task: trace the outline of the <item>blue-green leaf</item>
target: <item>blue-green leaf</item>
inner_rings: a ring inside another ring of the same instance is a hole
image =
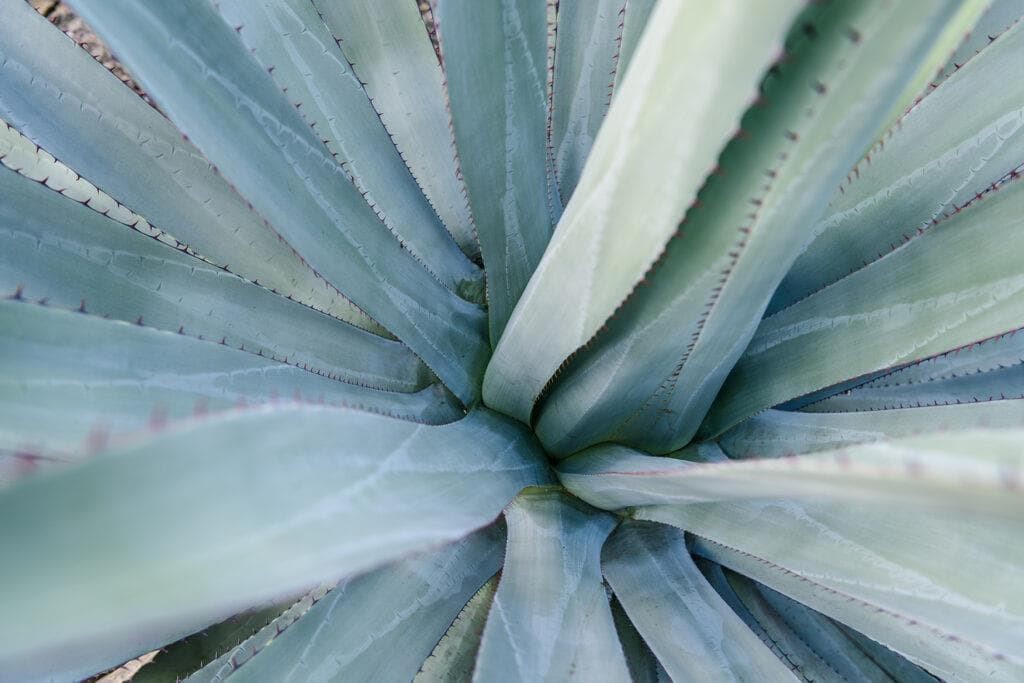
[[[493,520],[522,487],[546,481],[546,466],[531,436],[508,420],[480,410],[451,425],[431,427],[355,411],[309,407],[262,408],[198,421],[156,434],[142,443],[98,456],[77,467],[32,478],[0,493],[0,547],[16,549],[0,558],[0,611],[12,617],[0,622],[0,670],[13,680],[81,678],[186,635],[248,607],[299,591],[310,585],[349,576],[424,549],[458,539]]]
[[[485,627],[474,676],[474,681],[513,680],[533,681],[598,680],[625,681],[629,678],[601,577],[600,556],[602,544],[616,523],[613,517],[590,509],[553,488],[525,490],[504,512],[508,527],[508,544],[504,569]]]
[[[731,369],[751,339],[772,292],[810,236],[810,230],[837,185],[870,142],[885,113],[891,93],[911,78],[923,47],[945,27],[951,3],[893,3],[883,0],[866,2],[811,4],[787,40],[787,59],[774,67],[762,85],[762,99],[742,120],[743,135],[732,141],[719,158],[720,175],[711,177],[658,264],[591,344],[568,364],[537,413],[537,432],[548,449],[562,455],[610,439],[658,453],[678,449],[691,439]]]
[[[146,430],[198,414],[221,411],[240,406],[282,402],[313,403],[353,407],[418,422],[437,423],[453,422],[463,416],[455,400],[437,384],[415,393],[384,391],[333,380],[296,366],[205,340],[70,311],[13,301],[0,301],[0,482],[14,477],[22,470],[76,460],[105,446],[108,442],[143,436]]]
[[[130,322],[206,338],[308,368],[320,374],[370,386],[411,392],[428,384],[430,373],[403,344],[382,338],[283,297],[209,263],[159,231],[127,226],[8,168],[0,167],[0,230],[5,246],[0,252],[0,292]]]
[[[515,304],[546,248],[555,218],[549,211],[547,173],[547,3],[530,0],[467,2],[460,0],[438,0],[433,11],[440,39],[454,131],[462,172],[487,274],[487,293],[491,344],[496,345]]]
[[[597,137],[580,180],[540,265],[520,300],[485,375],[484,394],[488,404],[527,423],[539,394],[566,359],[594,336],[656,261],[740,120],[743,110],[756,96],[756,85],[781,45],[782,36],[799,3],[791,0],[753,6],[737,0],[709,4],[693,0],[658,4]]]
[[[972,201],[1024,161],[1024,85],[1016,67],[1024,48],[1024,24],[1004,34],[911,111],[851,173],[813,229],[814,240],[795,262],[775,293],[767,312],[772,314],[885,256],[921,231],[926,230]]]
[[[483,274],[461,251],[424,196],[401,156],[351,65],[310,0],[289,0],[271,3],[240,0],[219,0],[216,7],[230,24],[237,27],[239,36],[344,168],[386,225],[413,255],[451,290],[457,291],[461,282],[482,281]]]
[[[612,83],[617,70],[620,40],[623,27],[622,0],[562,0],[558,3],[553,85],[551,141],[560,196],[567,202],[574,190],[611,100]]]
[[[367,574],[343,581],[263,650],[225,678],[232,683],[250,681],[366,681],[371,680],[410,681],[468,600],[501,565],[504,537],[499,528],[488,527],[452,544],[381,568]]]
[[[336,38],[353,71],[363,84],[394,144],[438,215],[466,253],[475,256],[480,252],[461,177],[448,112],[444,78],[438,58],[416,3],[400,0],[349,0],[345,2],[313,0],[323,20]]]
[[[173,125],[23,1],[6,0],[0,32],[0,115],[32,140],[119,201],[213,261],[235,273],[380,335],[387,332],[315,273],[234,190]]]
[[[602,552],[602,571],[630,619],[672,679],[677,681],[700,680],[754,680],[777,681],[795,680],[786,667],[758,638],[728,606],[700,573],[690,557],[681,532],[669,526],[630,521],[622,524],[609,539]]]
[[[105,40],[166,113],[305,260],[369,314],[406,343],[466,405],[474,403],[488,350],[484,328],[485,311],[455,295],[429,273],[385,226],[314,132],[242,44],[235,31],[220,18],[208,0],[189,3],[139,3],[132,0],[75,0],[74,6]]]
[[[866,505],[860,503],[779,501],[645,507],[635,511],[639,518],[673,524],[695,535],[695,551],[855,629],[913,661],[945,681],[1016,680],[1024,674],[1024,553],[1020,544],[1006,542],[1020,530],[1019,517],[1013,519],[965,514],[957,509],[912,511],[903,507]]]
[[[719,394],[701,429],[705,435],[716,435],[760,410],[843,381],[934,356],[1020,327],[1024,314],[1024,276],[1021,272],[1019,256],[1024,250],[1024,182],[1009,181],[966,209],[915,236],[892,253],[764,320]]]

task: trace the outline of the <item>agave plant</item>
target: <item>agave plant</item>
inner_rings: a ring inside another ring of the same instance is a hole
[[[1021,680],[1024,676],[1024,338],[1024,113],[1022,2],[959,1],[437,0],[423,12],[413,0],[76,0],[72,3],[157,105],[156,109],[20,0],[2,0],[0,38],[0,390],[0,681],[80,680],[150,652],[135,680],[245,681],[406,680]]]

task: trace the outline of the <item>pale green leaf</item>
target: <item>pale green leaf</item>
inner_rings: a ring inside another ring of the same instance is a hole
[[[539,681],[625,681],[630,680],[601,577],[600,558],[601,546],[616,523],[613,517],[593,510],[553,488],[526,490],[506,508],[505,516],[508,527],[508,544],[504,569],[486,623],[474,675],[476,681],[508,680]]]
[[[427,552],[342,582],[264,649],[225,679],[232,683],[251,681],[309,682],[338,681],[410,681],[468,600],[501,565],[504,533],[492,526],[445,547]]]
[[[1024,276],[1021,272],[1019,255],[1024,252],[1024,183],[1010,181],[976,203],[913,238],[883,258],[764,320],[722,389],[701,429],[705,435],[716,435],[757,411],[843,381],[930,357],[1018,328],[1024,316]]]
[[[1016,680],[1024,673],[1024,574],[1024,547],[1007,541],[1019,532],[1020,520],[966,514],[958,510],[911,511],[901,507],[866,505],[862,503],[778,501],[645,507],[635,511],[639,518],[673,524],[695,535],[694,550],[857,630],[900,653],[942,679],[951,681]]]
[[[703,577],[690,557],[681,532],[668,526],[633,521],[623,523],[608,540],[602,552],[602,565],[605,576],[631,620],[673,680],[793,681],[793,677],[785,666],[758,638],[728,606]]]
[[[495,575],[478,590],[460,612],[458,616],[427,658],[414,678],[414,683],[457,683],[471,681],[475,663],[488,613],[497,587],[499,576]]]
[[[554,220],[549,209],[547,173],[547,3],[531,0],[509,0],[478,2],[437,0],[433,11],[439,35],[456,145],[486,270],[490,339],[495,346],[518,299],[546,248]]]
[[[543,258],[515,310],[485,375],[484,392],[488,404],[527,423],[541,390],[567,358],[595,335],[658,258],[715,162],[725,142],[735,131],[745,107],[755,98],[757,83],[781,46],[782,36],[799,3],[793,0],[754,5],[736,0],[713,3],[690,0],[658,4],[603,124],[578,185]]]
[[[382,327],[357,308],[307,266],[245,202],[174,126],[29,6],[28,2],[4,2],[4,20],[0,26],[0,115],[41,146],[110,195],[214,261],[236,273],[377,334],[387,334]]]
[[[1024,468],[1024,429],[952,432],[861,444],[787,458],[706,461],[682,460],[693,447],[676,454],[678,458],[650,456],[626,447],[609,444],[593,447],[559,464],[558,476],[569,492],[604,510],[647,505],[675,505],[717,501],[760,499],[768,500],[847,499],[873,504],[903,504],[945,510],[981,511],[1019,521],[1024,517],[1024,500],[1020,489]]]
[[[692,438],[723,382],[753,335],[772,292],[811,235],[810,230],[837,185],[868,144],[887,107],[890,94],[911,77],[921,49],[944,27],[951,2],[903,3],[874,0],[868,2],[811,4],[787,39],[787,59],[774,67],[762,85],[762,99],[742,120],[743,135],[732,141],[719,158],[720,174],[711,178],[657,265],[601,333],[565,369],[538,412],[537,432],[548,450],[564,455],[601,441],[618,441],[661,454],[683,446]]]
[[[79,678],[172,641],[248,607],[319,583],[358,573],[429,547],[454,541],[493,520],[523,486],[546,481],[545,464],[530,435],[505,418],[480,410],[451,425],[430,427],[354,411],[309,407],[276,407],[199,420],[157,434],[142,443],[96,457],[78,467],[26,480],[0,494],[0,546],[17,550],[3,553],[0,563],[0,610],[11,617],[0,623],[0,669],[16,681],[44,677]]]
[[[216,6],[224,19],[237,28],[239,36],[343,167],[385,224],[409,252],[449,288],[456,292],[462,281],[482,281],[483,274],[460,250],[424,196],[401,156],[351,65],[310,0],[289,0],[273,2],[252,2],[245,0],[219,0]]]
[[[396,147],[437,214],[467,254],[478,255],[479,250],[459,168],[450,125],[443,74],[416,3],[400,0],[349,0],[345,2],[313,0],[321,16],[339,43],[354,72],[362,82]]]
[[[935,88],[986,48],[992,41],[1024,17],[1024,4],[1019,0],[991,0],[980,18],[963,39],[946,64],[932,81]]]
[[[418,422],[435,423],[453,422],[463,416],[454,399],[436,384],[417,393],[383,391],[325,378],[311,371],[217,343],[94,316],[15,301],[0,301],[0,482],[14,477],[22,470],[79,459],[111,442],[197,414],[266,403],[314,403],[353,407]]]
[[[718,441],[722,449],[732,458],[770,458],[808,453],[926,432],[958,431],[985,428],[1024,428],[1024,401],[994,401],[985,403],[857,412],[814,413],[768,410],[751,417],[723,434]]]
[[[429,382],[430,374],[422,363],[400,342],[386,340],[250,283],[157,236],[115,221],[29,177],[0,166],[0,232],[5,246],[0,252],[0,291],[10,296],[21,289],[18,296],[156,328],[196,336],[310,368],[318,373],[370,386],[403,391],[419,390]]]
[[[474,403],[488,350],[484,328],[485,311],[447,290],[395,239],[296,109],[290,105],[271,78],[252,57],[232,28],[219,17],[211,3],[139,3],[132,0],[75,0],[74,7],[102,37],[167,114],[305,260],[370,315],[407,344],[466,405]]]
[[[999,38],[904,117],[896,128],[854,169],[813,229],[814,240],[795,262],[774,295],[767,313],[774,313],[881,258],[920,231],[928,229],[972,200],[1024,161],[1024,79],[1018,78],[1018,64],[1024,51],[1024,26],[1019,26]]]

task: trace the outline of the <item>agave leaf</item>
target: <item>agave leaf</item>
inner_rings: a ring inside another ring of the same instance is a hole
[[[486,622],[473,680],[489,681],[510,679],[535,681],[594,680],[628,680],[628,673],[601,578],[600,561],[601,546],[616,523],[613,517],[598,512],[569,498],[553,487],[523,491],[504,511],[508,529],[508,544],[502,576]]]
[[[1024,17],[1024,7],[1019,0],[991,0],[981,16],[962,41],[944,66],[932,81],[932,87],[936,88],[982,51],[996,38]]]
[[[618,63],[615,70],[613,90],[617,90],[632,59],[650,15],[656,4],[656,0],[625,0],[624,8],[620,20],[622,24],[620,35],[618,54]]]
[[[759,591],[771,590],[731,571],[728,577],[721,566],[697,555],[694,560],[698,568],[728,605],[793,672],[806,681],[829,680],[836,677],[838,668],[856,668],[855,672],[849,680],[872,680],[891,681],[884,673],[898,672],[894,680],[918,683],[934,683],[934,678],[916,665],[888,649],[872,641],[874,647],[870,652],[864,648],[861,635],[810,610],[814,618],[811,628],[819,627],[828,634],[823,641],[821,632],[806,635],[825,651],[818,652],[811,650],[803,639],[805,634],[797,634]],[[860,650],[861,654],[856,653],[834,633],[836,629]],[[807,608],[773,591],[773,595],[795,607]],[[826,656],[835,661],[826,665],[823,676],[822,664]],[[860,657],[866,657],[871,661],[863,661]]]
[[[357,407],[403,419],[434,424],[455,421],[464,415],[453,398],[437,385],[412,393],[384,391],[328,379],[299,367],[209,341],[68,311],[13,301],[0,301],[0,455],[0,464],[0,481],[14,476],[20,468],[78,459],[115,438],[199,413],[222,411],[236,406],[293,401]]]
[[[4,2],[4,20],[0,28],[0,115],[32,140],[121,202],[230,271],[375,333],[386,334],[385,330],[323,280],[260,218],[174,126],[23,1]]]
[[[757,82],[779,48],[783,34],[799,3],[791,0],[754,6],[735,0],[713,4],[691,1],[661,3],[654,11],[628,72],[609,110],[573,197],[534,276],[523,294],[486,372],[483,391],[488,404],[528,423],[534,403],[563,362],[595,335],[657,259],[714,163],[724,143],[734,131],[747,104],[754,98]]]
[[[488,349],[484,335],[484,311],[447,290],[388,230],[294,106],[290,105],[271,78],[249,54],[235,32],[206,1],[195,3],[138,3],[131,0],[76,0],[74,6],[106,41],[169,116],[270,223],[314,268],[412,349],[466,405],[473,403]]]
[[[630,679],[634,683],[657,683],[669,680],[666,672],[629,619],[618,599],[613,596],[611,602],[611,609],[619,640],[621,644],[629,671]]]
[[[732,142],[720,157],[721,174],[711,178],[656,268],[587,349],[570,362],[539,411],[536,430],[548,449],[563,455],[607,439],[662,453],[681,447],[691,439],[721,385],[753,334],[771,293],[789,267],[836,186],[868,144],[887,107],[888,95],[911,76],[921,49],[943,27],[948,4],[872,2],[812,4],[787,40],[787,59],[770,73],[762,87],[762,102],[743,119],[744,135]]]
[[[638,518],[675,525],[694,534],[696,552],[764,584],[875,639],[945,680],[1018,679],[1024,671],[1022,640],[1024,621],[1024,549],[1005,540],[1016,535],[1020,518],[980,517],[951,509],[946,512],[833,501],[813,502],[779,501],[643,507],[634,511]],[[978,577],[1000,577],[999,581],[978,581]]]
[[[215,340],[264,355],[307,366],[322,374],[390,390],[413,391],[428,384],[430,373],[406,347],[347,324],[235,276],[185,250],[173,238],[120,223],[28,177],[0,167],[0,191],[5,199],[0,208],[0,232],[6,245],[0,254],[0,291],[114,318]]]
[[[495,575],[475,593],[437,644],[414,678],[414,683],[456,683],[471,680],[474,667],[488,613],[497,587],[499,577]]]
[[[868,411],[943,406],[984,402],[997,402],[1024,398],[1024,364],[1019,363],[1015,366],[974,375],[952,377],[923,384],[902,384],[895,378],[889,381],[887,376],[807,406],[802,409],[811,412]]]
[[[650,456],[623,446],[608,444],[594,447],[559,464],[558,477],[571,493],[606,510],[645,505],[673,505],[714,501],[761,499],[771,500],[850,499],[879,504],[917,505],[934,508],[982,511],[1019,520],[1024,513],[1018,482],[1024,459],[1020,445],[1024,432],[1020,428],[1001,431],[972,431],[920,436],[857,445],[788,458],[701,462]],[[685,458],[693,447],[675,455]]]
[[[526,0],[504,0],[500,2],[464,2],[460,0],[438,0],[433,11],[440,39],[455,138],[462,170],[488,277],[487,292],[491,344],[496,344],[515,303],[544,252],[555,219],[549,211],[547,176],[547,24],[545,3]]]
[[[837,627],[842,631],[895,680],[901,683],[934,683],[937,679],[915,664],[898,654],[854,630],[840,623],[836,623]]]
[[[770,458],[804,454],[922,433],[985,429],[1018,428],[1024,426],[1024,401],[1009,401],[899,409],[879,411],[813,413],[769,410],[751,417],[723,434],[717,443],[732,458]]]
[[[852,173],[813,230],[816,238],[799,257],[774,294],[768,313],[775,313],[891,252],[920,230],[926,230],[972,200],[1024,162],[1024,86],[1016,69],[1024,43],[1024,26],[1018,26],[1003,35],[910,112]]]
[[[758,622],[766,636],[778,651],[780,658],[787,662],[793,671],[807,681],[834,680],[891,682],[889,676],[833,623],[826,617],[774,591],[740,575],[730,572],[727,580],[747,610]]]
[[[410,680],[469,599],[501,565],[504,534],[492,526],[438,550],[427,552],[342,582],[263,650],[226,678],[230,681],[265,681]]]
[[[545,481],[544,463],[529,434],[507,420],[481,410],[452,425],[429,427],[360,412],[308,407],[277,407],[211,418],[157,434],[146,442],[97,457],[76,468],[28,479],[0,494],[0,538],[4,547],[19,549],[0,561],[0,603],[5,614],[19,615],[0,626],[0,669],[16,681],[38,677],[79,678],[174,640],[247,607],[298,591],[317,582],[335,580],[461,537],[492,520],[523,486]]]
[[[631,620],[673,680],[794,680],[787,669],[727,605],[708,583],[691,560],[681,532],[671,527],[643,522],[628,521],[622,524],[609,539],[602,552],[602,566],[605,576]]]
[[[461,251],[431,207],[408,169],[352,67],[310,0],[289,0],[272,3],[255,3],[244,0],[219,0],[216,6],[227,22],[237,27],[239,36],[286,95],[289,101],[301,106],[300,112],[345,169],[387,226],[413,255],[450,289],[457,291],[461,281],[482,281],[482,273]]]
[[[888,116],[875,137],[885,136],[890,126],[894,124],[914,105],[919,102],[929,91],[934,78],[943,71],[943,66],[971,34],[974,28],[986,11],[991,9],[994,0],[963,0],[948,11],[948,19],[941,32],[934,36],[918,63],[917,70],[913,77],[905,84],[900,95],[893,99]]]
[[[132,677],[132,683],[165,683],[169,681],[179,681],[225,653],[229,652],[259,632],[289,608],[295,601],[288,601],[236,615],[220,623],[210,626],[203,630],[160,650],[158,654]]]
[[[560,196],[567,201],[572,194],[611,100],[612,86],[618,63],[619,47],[623,25],[624,0],[561,0],[558,5],[552,105],[551,141]]]
[[[422,18],[414,3],[401,0],[353,0],[346,2],[313,1],[324,22],[337,39],[355,74],[363,84],[394,144],[437,214],[465,252],[474,256],[480,253],[459,169],[449,120],[443,73]]]
[[[279,615],[258,631],[187,677],[188,683],[219,683],[274,641],[328,594],[334,584],[323,584],[307,592]]]
[[[716,435],[755,412],[842,381],[923,359],[1018,328],[1024,315],[1024,278],[1020,271],[1020,254],[1024,252],[1024,183],[1011,181],[976,203],[915,237],[883,258],[765,320],[719,394],[701,429],[705,435]]]
[[[831,410],[836,404],[824,401],[844,393],[851,393],[859,387],[878,388],[887,385],[894,385],[928,392],[927,383],[942,382],[971,374],[990,374],[994,377],[1024,361],[1024,336],[1016,334],[1021,330],[1015,329],[1008,332],[908,364],[872,373],[865,377],[855,378],[787,402],[780,407],[785,410]],[[991,382],[994,392],[984,394],[984,398],[1013,396],[1016,385],[993,378]],[[979,398],[980,394],[961,399],[972,401]]]

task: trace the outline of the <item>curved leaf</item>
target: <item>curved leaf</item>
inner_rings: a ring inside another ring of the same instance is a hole
[[[436,212],[465,252],[475,256],[480,252],[459,169],[449,118],[443,72],[416,4],[402,0],[353,0],[342,2],[312,0],[324,22],[336,37],[354,72],[363,84],[394,144]]]
[[[190,683],[220,683],[228,676],[274,641],[328,594],[333,585],[323,584],[309,591],[264,627],[246,639],[190,675],[186,680]]]
[[[799,3],[793,0],[754,6],[735,0],[708,4],[692,0],[661,3],[656,9],[589,156],[587,166],[541,262],[519,302],[485,374],[484,393],[487,404],[528,423],[535,401],[566,358],[590,340],[655,262],[740,119],[744,107],[755,97],[756,85],[780,45],[783,34]]]
[[[1018,520],[1024,515],[1024,506],[1017,484],[1024,466],[1024,430],[972,431],[912,437],[885,442],[868,443],[799,456],[758,460],[695,462],[673,458],[649,456],[623,446],[599,445],[559,464],[558,477],[569,491],[596,507],[611,509],[648,505],[675,505],[717,501],[760,499],[768,500],[851,499],[865,502],[984,512]]]
[[[735,458],[770,458],[809,453],[926,432],[942,432],[989,428],[995,429],[1024,427],[1024,401],[994,401],[985,403],[859,412],[811,413],[768,410],[751,417],[723,434],[717,442],[729,456]]]
[[[580,680],[629,680],[601,576],[600,563],[601,546],[615,524],[613,517],[592,510],[552,488],[524,490],[504,511],[508,529],[508,543],[504,570],[487,619],[474,675],[474,681],[506,680],[551,681]]]
[[[501,565],[504,535],[494,527],[489,527],[443,548],[424,553],[342,582],[264,649],[227,677],[227,681],[249,681],[312,682],[347,680],[410,680],[469,599]]]
[[[632,521],[622,524],[609,539],[602,552],[602,567],[605,576],[631,620],[673,680],[795,680],[787,669],[727,605],[708,583],[691,560],[681,532],[668,526]]]
[[[648,277],[589,346],[570,362],[539,410],[537,433],[548,450],[564,455],[601,441],[617,441],[660,454],[682,447],[692,438],[720,387],[752,336],[773,289],[785,274],[836,186],[868,145],[888,106],[890,94],[912,76],[922,48],[945,26],[950,3],[896,3],[876,0],[854,3],[811,3],[787,40],[785,61],[775,66],[762,84],[762,99],[742,120],[742,135],[731,142],[719,158],[720,174],[709,179],[678,233]]]
[[[359,412],[309,407],[278,407],[212,418],[163,432],[142,443],[97,457],[79,467],[29,479],[0,493],[0,547],[15,549],[0,558],[0,605],[5,614],[18,616],[0,623],[0,670],[17,681],[38,677],[79,678],[176,639],[249,606],[326,581],[361,572],[431,546],[451,542],[491,521],[522,487],[546,480],[545,465],[530,435],[503,418],[479,410],[453,425],[429,427]]]
[[[465,2],[461,0],[437,0],[433,13],[440,40],[454,132],[462,172],[486,270],[490,341],[496,345],[514,306],[546,248],[554,219],[549,210],[547,174],[547,3],[528,0],[502,0],[498,2]]]
[[[172,680],[179,681],[247,641],[276,620],[293,605],[292,601],[242,613],[212,626],[160,650],[153,659],[139,670],[131,679],[132,683],[165,683]]]
[[[488,613],[498,584],[497,574],[486,582],[468,602],[429,656],[425,661],[414,679],[414,683],[457,683],[471,680],[474,667]]]
[[[799,503],[788,501],[702,504],[672,507],[658,506],[637,509],[637,517],[675,525],[694,534],[696,552],[764,584],[877,640],[945,680],[1017,679],[1024,671],[1021,655],[1024,620],[1024,548],[1005,541],[1018,531],[1020,521],[946,511],[912,512],[900,507],[831,502]]]
[[[387,332],[317,275],[246,203],[175,127],[27,4],[16,0],[4,2],[4,20],[0,26],[0,115],[31,139],[118,200],[209,258],[236,273],[379,335]]]
[[[1024,183],[1011,181],[968,208],[915,237],[885,257],[788,308],[764,320],[720,392],[702,427],[703,435],[716,435],[757,411],[842,381],[925,358],[1018,328],[1024,316],[1024,277],[1021,273],[1019,254],[1024,252]]]
[[[561,0],[558,4],[553,84],[551,140],[560,195],[567,201],[572,195],[611,100],[611,90],[618,63],[619,47],[623,26],[624,0]]]
[[[913,109],[870,155],[857,166],[813,229],[815,239],[797,259],[775,293],[767,313],[773,314],[891,252],[920,230],[926,230],[972,200],[1024,161],[1024,84],[1017,76],[1016,64],[1024,53],[1024,25],[1006,33]]]
[[[242,405],[289,402],[350,406],[417,422],[436,423],[452,422],[463,416],[454,398],[435,385],[415,393],[387,392],[328,379],[308,370],[209,341],[73,312],[14,301],[0,301],[0,481],[13,477],[20,470],[75,460],[105,446],[108,442],[198,414],[221,411]]]
[[[410,252],[450,289],[457,292],[462,281],[482,281],[482,272],[466,258],[434,212],[405,164],[361,82],[310,0],[290,0],[272,3],[249,2],[245,0],[218,0],[218,11],[237,31],[242,40],[344,168],[386,225]]]
[[[391,390],[414,391],[429,383],[429,372],[406,347],[346,324],[235,276],[185,250],[167,235],[126,226],[32,179],[0,167],[0,234],[5,242],[0,254],[0,291],[170,331],[177,330],[304,366],[326,375]]]
[[[489,351],[484,334],[484,310],[457,297],[430,274],[389,231],[318,138],[207,0],[193,3],[138,3],[133,0],[75,0],[74,4],[177,125],[296,250],[355,303],[406,343],[467,406],[477,400],[479,377]]]

